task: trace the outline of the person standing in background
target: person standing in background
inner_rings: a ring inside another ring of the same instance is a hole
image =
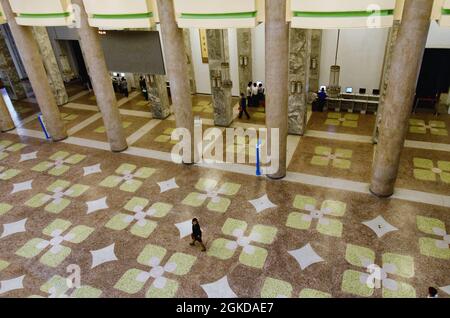
[[[241,119],[244,112],[246,116],[249,121],[250,117],[250,116],[247,111],[247,100],[244,94],[242,93],[239,95],[241,96],[239,106],[239,114],[238,118]]]
[[[328,97],[326,93],[324,88],[322,87],[320,91],[319,91],[317,95],[318,97],[319,111],[322,112],[323,112],[324,107],[326,103],[326,100]]]
[[[258,88],[257,83],[253,83],[252,90],[252,106],[253,106],[257,107],[259,103],[258,98]]]
[[[249,106],[251,106],[252,98],[252,82],[249,82],[246,90],[247,104]]]
[[[148,95],[147,87],[145,78],[142,76],[140,76],[139,83],[141,91],[146,101],[148,101],[149,100]]]
[[[128,84],[126,79],[124,78],[126,77],[122,77],[120,84],[122,93],[126,97],[130,96],[129,95],[128,88]]]
[[[259,104],[257,105],[264,107],[265,105],[265,88],[264,88],[262,83],[261,82],[258,86],[258,98]]]

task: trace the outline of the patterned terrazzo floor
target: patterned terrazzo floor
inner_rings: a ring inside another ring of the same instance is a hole
[[[213,297],[217,296],[266,297],[425,297],[429,286],[442,287],[440,297],[448,297],[450,278],[450,230],[448,166],[450,161],[449,150],[436,151],[405,147],[397,188],[419,191],[414,198],[380,200],[358,189],[343,190],[347,181],[369,183],[373,150],[369,142],[328,140],[319,136],[297,138],[293,146],[288,178],[282,182],[252,176],[254,166],[232,166],[229,172],[215,168],[177,165],[164,159],[171,141],[163,137],[174,124],[173,119],[161,121],[122,114],[123,121],[141,125],[125,132],[134,140],[129,151],[118,154],[107,151],[103,138],[95,138],[95,134],[103,135],[101,121],[85,115],[76,106],[62,108],[70,120],[75,137],[61,143],[52,143],[42,139],[31,120],[23,130],[0,135],[0,297]],[[372,114],[341,120],[334,115],[314,113],[308,123],[310,129],[327,133],[339,126],[343,134],[370,136]],[[189,245],[190,219],[199,217],[208,251],[204,253]],[[81,288],[69,288],[64,281],[71,263],[81,268]],[[134,103],[143,102],[139,96],[122,102],[124,109],[140,111]],[[428,143],[447,144],[440,133],[437,140],[430,137]],[[426,204],[423,198],[437,198],[435,204]],[[442,115],[437,119],[447,123],[448,116]],[[374,280],[369,268],[380,275]],[[343,126],[347,120],[359,123]],[[300,178],[295,173],[307,174]],[[448,124],[441,128],[448,131]]]

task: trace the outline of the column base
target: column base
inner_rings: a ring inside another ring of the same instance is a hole
[[[369,192],[373,195],[379,198],[387,198],[391,197],[394,193],[388,194],[389,195],[383,194],[378,194],[373,191],[372,190],[369,186]]]
[[[194,162],[188,162],[190,163],[182,161],[182,164],[187,166],[191,166],[195,164]]]
[[[67,136],[57,139],[55,139],[51,138],[53,142],[59,142],[67,139],[69,136]]]
[[[12,128],[5,130],[1,130],[2,133],[5,133],[16,129],[16,127],[12,127]]]
[[[124,151],[128,149],[128,144],[126,147],[120,150],[111,149],[111,151],[115,153],[119,153]]]
[[[266,175],[266,177],[272,180],[280,180],[286,177],[286,175],[279,176],[275,175]]]

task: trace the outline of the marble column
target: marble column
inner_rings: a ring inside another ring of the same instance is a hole
[[[192,60],[192,50],[190,38],[190,30],[188,29],[183,29],[184,37],[186,52],[186,58],[188,67],[189,75],[190,86],[191,90],[191,94],[196,94],[197,91],[196,88],[195,74],[194,67]]]
[[[122,124],[115,94],[114,93],[110,76],[106,64],[97,29],[91,28],[88,23],[88,17],[84,8],[83,0],[73,0],[73,3],[79,6],[81,10],[80,17],[80,28],[77,28],[80,40],[80,44],[88,71],[91,78],[91,81],[95,95],[97,98],[97,104],[101,112],[111,150],[115,152],[119,152],[124,151],[128,147]]]
[[[146,80],[148,92],[149,99],[151,103],[152,107],[152,114],[154,119],[163,119],[167,118],[170,114],[170,104],[167,91],[166,78],[164,75],[148,75]]]
[[[252,40],[251,29],[237,29],[237,42],[239,65],[239,92],[246,95],[246,90],[249,82],[253,82],[252,59]]]
[[[382,109],[384,105],[386,95],[386,91],[388,84],[389,73],[391,66],[393,50],[397,39],[399,28],[401,21],[396,20],[391,28],[389,32],[388,40],[386,44],[385,56],[383,66],[382,77],[380,87],[380,101],[376,116],[376,123],[374,127],[374,131],[372,139],[373,143],[377,143],[379,134],[379,126],[381,122],[382,114]]]
[[[148,74],[145,76],[147,89],[149,100],[152,106],[152,115],[154,119],[164,119],[168,117],[171,113],[170,108],[170,103],[167,91],[166,79],[166,75],[154,74]],[[156,32],[156,26],[150,29]],[[139,84],[139,81],[135,82]]]
[[[289,29],[286,20],[286,1],[282,0],[265,0],[265,39],[266,89],[266,124],[269,134],[273,128],[279,129],[279,139],[275,140],[269,139],[270,146],[273,142],[278,142],[279,146],[279,162],[278,171],[268,176],[270,178],[277,179],[284,178],[286,174],[286,161],[287,143],[288,121],[288,65],[289,43]]]
[[[64,83],[53,49],[49,36],[45,27],[33,27],[33,33],[36,40],[38,44],[44,62],[44,66],[46,70],[48,77],[49,83],[55,96],[57,105],[63,105],[68,103],[68,95]]]
[[[209,29],[206,31],[207,37],[208,55],[213,103],[214,113],[214,122],[216,126],[228,127],[233,122],[232,87],[232,83],[230,79],[229,56],[228,30],[222,29]]]
[[[175,17],[175,13],[173,0],[157,0],[157,4],[161,28],[162,41],[163,41],[167,73],[170,83],[172,102],[175,115],[175,119],[177,128],[185,128],[191,133],[191,160],[183,162],[187,164],[194,162],[194,124],[192,108],[192,100],[190,88],[188,66],[186,63],[186,51],[184,39],[183,30],[178,27]]]
[[[302,135],[305,133],[307,120],[307,98],[309,87],[310,53],[311,41],[311,30],[304,29],[290,28],[289,69],[289,87],[288,110],[288,134]]]
[[[14,129],[16,127],[15,126],[10,114],[4,99],[3,95],[0,93],[0,104],[0,128],[1,132],[6,132]]]
[[[322,30],[318,30],[314,29],[315,30],[311,30],[311,44],[310,53],[311,51],[309,78],[309,93],[316,93],[319,91],[320,87],[319,81],[320,73],[321,48],[322,42]],[[311,103],[313,100],[310,99],[309,102]]]
[[[384,102],[379,138],[375,153],[372,171],[372,177],[370,191],[374,194],[381,197],[387,197],[392,195],[397,177],[401,154],[403,149],[408,126],[408,122],[412,108],[415,92],[429,30],[431,13],[433,5],[433,1],[413,0],[405,1],[402,22],[399,28],[397,40],[394,46]]]
[[[50,86],[46,79],[47,77],[42,59],[39,53],[39,48],[34,38],[30,27],[22,26],[18,25],[15,19],[15,15],[12,11],[11,6],[8,0],[1,0],[2,6],[16,44],[17,48],[20,53],[23,63],[44,119],[47,129],[50,134],[53,141],[59,141],[67,138],[67,134],[65,125],[63,121]]]
[[[13,59],[11,55],[4,36],[3,31],[0,37],[0,77],[4,84],[8,89],[9,97],[13,100],[18,100],[23,99],[27,97],[25,90],[21,83],[20,77],[16,69]]]

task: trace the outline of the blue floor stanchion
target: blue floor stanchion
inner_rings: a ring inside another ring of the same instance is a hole
[[[42,114],[39,114],[38,119],[42,129],[46,137],[46,139],[50,139],[51,136],[49,134],[46,128],[45,123],[44,123]]]
[[[260,159],[260,150],[261,142],[258,138],[258,141],[256,147],[256,176],[261,176]]]

